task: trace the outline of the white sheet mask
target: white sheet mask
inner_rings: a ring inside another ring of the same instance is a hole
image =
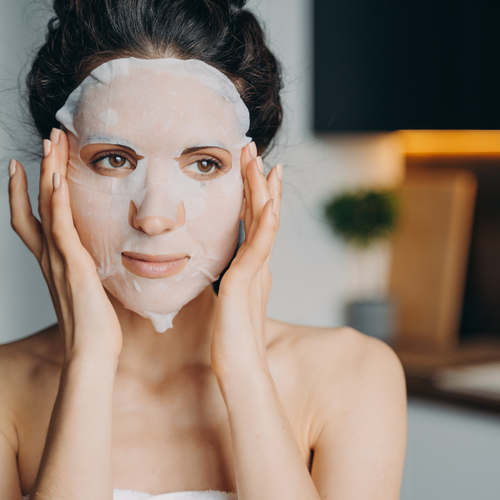
[[[156,331],[162,332],[172,327],[172,321],[177,312],[216,279],[234,254],[238,236],[239,216],[243,199],[243,186],[240,163],[242,148],[252,140],[246,136],[249,126],[249,113],[233,83],[218,70],[198,60],[160,59],[147,60],[129,58],[109,61],[95,69],[70,96],[55,117],[67,130],[70,146],[70,156],[67,175],[74,221],[82,242],[93,258],[104,286],[129,309],[151,320]],[[176,268],[178,273],[167,277],[146,277],[123,256],[123,252],[154,256],[184,256],[185,267]],[[219,169],[209,162],[213,159],[220,163]]]

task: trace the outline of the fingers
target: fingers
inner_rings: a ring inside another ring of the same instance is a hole
[[[277,233],[279,222],[279,212],[281,203],[283,168],[281,164],[276,165],[271,171],[266,179],[263,170],[263,165],[261,157],[253,158],[251,144],[242,151],[242,173],[244,181],[245,199],[242,210],[244,217],[246,237],[243,245],[233,263],[233,268],[238,268],[237,274],[249,272],[251,276],[260,269],[264,263],[269,261],[272,249]]]
[[[245,232],[251,237],[257,228],[259,220],[261,216],[263,208],[269,199],[271,198],[267,180],[263,172],[263,164],[262,160],[259,156],[257,159],[250,162],[247,168],[247,181],[249,194],[247,198],[246,197],[247,208],[245,220]]]
[[[60,275],[63,270],[63,260],[54,240],[52,232],[52,210],[51,205],[52,189],[52,174],[62,166],[65,172],[66,166],[60,163],[67,162],[68,150],[68,144],[65,136],[61,131],[53,129],[49,140],[43,141],[43,149],[44,155],[41,164],[39,195],[38,200],[41,223],[33,216],[27,193],[27,183],[24,170],[18,162],[14,163],[17,168],[13,169],[10,184],[12,219],[13,227],[36,257],[53,296],[54,276]],[[62,138],[61,147],[62,154],[60,154],[59,144]],[[56,300],[54,304],[57,312]]]
[[[51,200],[52,224],[52,235],[55,243],[63,258],[67,265],[66,267],[77,272],[80,269],[87,270],[89,265],[95,266],[90,256],[82,245],[75,227],[73,221],[70,204],[68,185],[66,179],[56,171],[53,175],[53,192]]]
[[[52,183],[53,173],[57,171],[65,176],[66,172],[66,165],[62,166],[63,161],[67,164],[67,156],[68,152],[66,135],[58,129],[52,129],[49,140],[43,140],[43,158],[41,164],[39,192],[39,211],[43,228],[48,235],[50,226],[50,202],[53,188]]]
[[[43,158],[41,164],[39,186],[38,209],[44,231],[46,235],[50,233],[50,199],[52,195],[52,176],[55,170],[56,172],[55,149],[51,141],[49,140],[43,140]]]
[[[275,199],[271,199],[266,202],[263,208],[258,224],[257,228],[252,238],[248,242],[247,246],[242,254],[241,259],[238,263],[239,273],[245,274],[245,278],[251,278],[258,272],[269,257],[275,237],[278,224],[278,219],[277,215],[278,209],[278,201]]]
[[[252,142],[242,150],[241,161],[241,170],[244,183],[244,200],[242,205],[242,209],[240,213],[240,219],[244,219],[245,225],[245,229],[247,229],[247,213],[251,206],[251,193],[250,188],[248,184],[248,180],[247,175],[248,166],[251,162],[257,158],[257,149],[254,142]]]
[[[57,145],[57,149],[59,154],[59,166],[58,170],[60,174],[66,178],[67,176],[67,168],[69,156],[69,144],[67,135],[61,130],[53,129],[51,135],[51,139],[53,143]]]
[[[240,158],[241,171],[244,184],[244,197],[241,209],[239,218],[241,220],[245,218],[247,208],[247,204],[246,200],[250,193],[248,185],[246,178],[246,173],[248,164],[257,156],[256,147],[253,142],[248,145],[242,149],[241,160]]]
[[[263,207],[268,200],[274,198],[278,200],[278,210],[281,203],[281,183],[283,172],[283,168],[281,164],[276,165],[271,171],[267,178],[265,178],[262,158],[257,155],[256,143],[252,142],[242,150],[241,159],[241,170],[244,182],[244,199],[240,215],[240,219],[244,219],[245,231],[248,239],[256,230]]]
[[[59,129],[53,129],[50,136],[50,140],[43,140],[43,150],[44,156],[41,163],[39,197],[39,212],[44,235],[46,239],[48,249],[51,256],[51,262],[57,255],[57,249],[52,236],[52,216],[51,201],[53,190],[53,176],[55,172],[59,172],[63,158],[61,156],[65,157],[67,162],[67,142],[63,139],[62,148],[63,146],[63,155],[60,154],[59,143],[64,134]],[[65,165],[62,170],[66,171]]]
[[[280,199],[281,197],[282,188],[283,168],[282,164],[278,163],[271,171],[268,177],[268,185],[271,198],[275,198]]]
[[[270,197],[277,200],[279,206],[281,205],[282,187],[283,167],[281,163],[278,163],[271,171],[268,177],[268,186]],[[279,216],[279,209],[278,211],[278,218]]]
[[[31,205],[27,190],[27,180],[25,171],[21,164],[15,160],[11,160],[9,167],[9,173],[10,177],[9,186],[9,198],[11,214],[11,224],[14,230],[39,261],[41,258],[43,242],[42,227],[40,223],[33,214]]]
[[[248,189],[250,193],[247,200],[247,206],[245,221],[245,229],[248,239],[252,237],[257,228],[259,219],[260,219],[263,207],[269,199],[277,199],[277,215],[279,224],[279,213],[281,205],[283,166],[280,162],[272,169],[267,178],[263,174],[262,161],[260,157],[255,161],[248,165],[247,171]],[[249,205],[248,200],[251,200]]]
[[[280,215],[281,207],[282,189],[283,167],[281,163],[278,163],[271,171],[268,178],[269,191],[272,199],[276,200],[277,206],[277,210],[276,214],[278,219],[275,234],[275,238],[276,238],[279,226]],[[274,246],[274,240],[273,243]]]
[[[258,156],[257,149],[255,142],[252,142],[242,149],[241,162],[241,169],[243,177],[247,176],[246,175],[246,171],[248,164]]]

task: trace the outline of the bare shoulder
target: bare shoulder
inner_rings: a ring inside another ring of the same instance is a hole
[[[39,332],[20,340],[5,344],[0,345],[0,369],[4,375],[8,377],[8,373],[12,373],[12,375],[20,375],[24,372],[29,372],[41,365],[60,365],[62,357],[62,345],[59,334],[57,325],[52,325]]]
[[[403,376],[403,371],[399,359],[390,346],[385,343],[361,333],[349,327],[327,328],[293,325],[269,319],[269,339],[268,350],[292,358],[297,367],[314,368],[314,372],[323,376],[331,376],[347,378],[353,382],[374,375],[373,371],[390,376]]]
[[[397,499],[399,495],[406,445],[406,391],[404,373],[398,357],[388,345],[349,328],[319,328],[290,325],[270,320],[267,325],[269,366],[280,398],[305,458],[309,458],[309,450],[313,450],[311,473],[314,482],[322,498],[333,496],[340,498],[352,498],[352,478],[356,477],[356,498]]]
[[[335,328],[323,328],[292,325],[269,319],[268,327],[269,335],[268,354],[272,373],[279,379],[294,380],[295,393],[304,401],[307,397],[308,406],[314,414],[313,418],[318,434],[327,421],[337,420],[347,413],[366,412],[375,405],[386,406],[388,411],[397,410],[402,412],[406,406],[406,389],[403,369],[398,357],[391,348],[383,342],[347,327]]]
[[[20,415],[26,414],[36,408],[36,399],[47,393],[47,388],[53,386],[60,372],[62,356],[62,347],[57,327],[52,326],[26,338],[6,344],[0,345],[0,431],[7,435],[9,441],[14,440],[14,434],[17,438],[16,424],[20,419]]]

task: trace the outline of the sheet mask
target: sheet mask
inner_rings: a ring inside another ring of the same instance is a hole
[[[198,60],[125,58],[109,61],[96,68],[69,97],[55,116],[68,133],[70,154],[67,177],[74,220],[82,243],[92,256],[103,284],[125,307],[151,320],[156,331],[162,332],[172,327],[172,321],[178,311],[218,278],[234,253],[238,237],[239,216],[243,199],[243,186],[240,163],[241,149],[252,140],[246,136],[249,126],[249,113],[233,83],[218,70]],[[158,256],[182,254],[190,257],[180,274],[161,278],[144,277],[127,270],[122,263],[122,251]],[[217,174],[210,176],[200,170],[200,154],[192,148],[215,148],[229,159],[222,170],[212,169]],[[115,153],[113,157],[101,158],[106,151]],[[135,170],[127,155],[136,159]],[[100,155],[88,154],[97,148]]]

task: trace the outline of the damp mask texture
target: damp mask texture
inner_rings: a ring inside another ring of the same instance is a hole
[[[70,155],[67,174],[73,217],[82,243],[92,256],[103,284],[125,307],[151,320],[156,331],[162,332],[172,327],[172,320],[179,310],[217,279],[230,260],[236,248],[243,191],[240,162],[242,148],[252,140],[246,136],[249,126],[249,113],[233,83],[218,70],[198,60],[160,59],[147,60],[127,58],[109,61],[96,68],[69,97],[56,116],[68,134]]]

